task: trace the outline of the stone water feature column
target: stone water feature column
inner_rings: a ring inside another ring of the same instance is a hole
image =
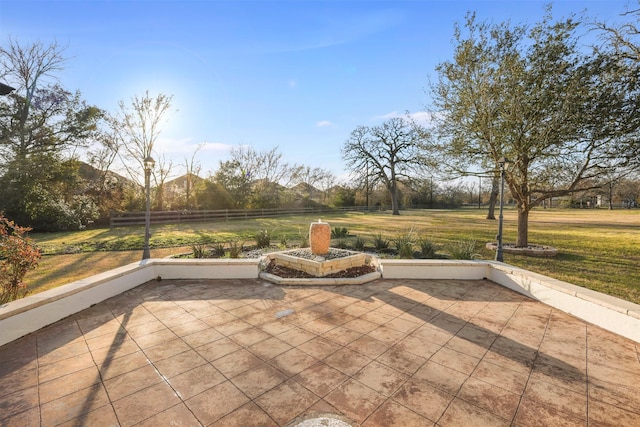
[[[324,255],[329,252],[331,232],[329,224],[326,222],[322,222],[319,218],[318,222],[311,223],[309,231],[309,236],[311,252],[315,255]]]

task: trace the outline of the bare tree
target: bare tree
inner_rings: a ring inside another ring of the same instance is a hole
[[[193,196],[194,189],[197,182],[200,178],[199,176],[201,169],[200,163],[195,160],[197,153],[204,147],[204,143],[198,145],[192,154],[191,159],[185,158],[184,160],[184,164],[186,172],[185,185],[185,207],[188,209],[198,206],[192,206],[191,202],[193,197],[195,203],[196,199]]]
[[[399,215],[399,182],[409,182],[431,162],[427,157],[427,148],[425,140],[426,130],[420,127],[415,123],[406,119],[396,117],[388,120],[379,126],[370,127],[360,126],[354,130],[342,149],[342,155],[347,164],[348,169],[358,176],[363,177],[365,173],[367,181],[374,185],[378,182],[382,182],[390,194],[393,215]]]
[[[118,154],[125,169],[131,178],[142,186],[142,177],[141,173],[144,169],[144,159],[148,157],[159,158],[159,154],[155,149],[155,144],[161,132],[162,126],[171,107],[173,97],[163,94],[152,97],[147,90],[143,96],[134,96],[128,106],[124,101],[119,101],[119,110],[111,119],[112,128],[118,145]]]

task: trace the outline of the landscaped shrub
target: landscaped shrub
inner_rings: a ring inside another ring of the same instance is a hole
[[[300,247],[303,248],[309,247],[309,237],[308,233],[304,233],[301,231],[299,232],[300,236]]]
[[[389,248],[390,242],[380,233],[379,233],[374,236],[374,240],[373,241],[375,249],[379,251],[384,250]]]
[[[411,230],[398,234],[394,239],[394,244],[396,248],[399,258],[410,259],[414,257],[413,250],[413,246],[415,242],[415,234],[412,228]]]
[[[206,245],[201,243],[196,243],[191,245],[194,258],[198,258],[198,259],[207,257],[206,256]]]
[[[436,252],[439,246],[431,240],[427,238],[422,238],[419,242],[420,247],[421,257],[430,259],[432,258],[436,258]]]
[[[365,247],[366,242],[365,239],[359,236],[358,235],[353,243],[353,248],[358,251],[363,251]]]
[[[448,250],[450,254],[453,259],[468,260],[476,259],[481,256],[475,252],[476,240],[464,240],[462,241],[455,242],[449,245]]]
[[[288,237],[284,234],[280,236],[280,246],[282,249],[286,249],[288,246]]]
[[[337,239],[347,237],[349,233],[347,228],[345,227],[334,227],[331,233],[331,237]]]
[[[225,254],[225,250],[224,243],[223,243],[217,242],[219,243],[214,243],[211,248],[211,252],[213,257],[222,258]]]
[[[41,256],[40,250],[36,246],[32,239],[24,236],[31,228],[20,227],[0,214],[0,304],[15,300],[24,296],[28,293],[27,287],[22,280],[28,271],[36,267]]]
[[[244,248],[244,242],[241,242],[237,240],[233,240],[229,242],[229,254],[230,258],[239,258]]]
[[[265,229],[266,230],[261,230],[255,235],[256,244],[258,248],[262,248],[269,247],[270,245],[271,236],[269,231]]]

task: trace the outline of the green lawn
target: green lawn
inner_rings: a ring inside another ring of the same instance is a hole
[[[531,213],[529,231],[530,243],[550,245],[559,249],[559,255],[550,259],[504,254],[505,262],[569,282],[635,302],[640,302],[640,210],[582,210],[540,209]],[[27,275],[26,280],[33,293],[45,290],[135,261],[140,260],[144,231],[142,227],[86,230],[80,232],[31,234],[45,254],[38,268]],[[459,210],[435,210],[403,211],[400,216],[392,216],[388,213],[357,213],[323,215],[322,219],[327,221],[333,226],[347,227],[350,234],[362,237],[372,246],[373,235],[381,233],[390,240],[400,233],[413,229],[418,236],[431,239],[442,246],[441,252],[446,253],[447,244],[463,240],[476,240],[477,253],[484,259],[493,259],[494,253],[484,248],[486,242],[495,240],[497,221],[485,219],[486,210],[463,209]],[[294,244],[308,231],[309,223],[319,218],[308,216],[293,216],[284,218],[212,223],[199,223],[152,226],[151,257],[162,257],[190,250],[190,244],[197,243],[225,242],[236,239],[253,245],[253,236],[260,230],[266,229],[272,234],[272,243],[279,243],[281,236],[286,236],[288,242]],[[514,242],[516,234],[516,211],[506,209],[504,230],[505,242]]]

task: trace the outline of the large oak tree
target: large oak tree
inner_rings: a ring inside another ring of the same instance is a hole
[[[544,19],[532,28],[504,23],[477,22],[474,14],[468,15],[464,29],[457,26],[455,33],[455,50],[453,59],[437,66],[438,80],[432,87],[435,109],[439,111],[439,141],[453,168],[472,168],[496,171],[499,158],[506,157],[512,162],[506,173],[506,183],[517,205],[518,217],[517,246],[528,246],[528,217],[531,210],[548,199],[592,188],[594,179],[627,163],[626,159],[615,155],[614,146],[637,138],[639,128],[637,119],[638,93],[637,69],[630,70],[628,63],[621,62],[606,51],[591,52],[578,45],[580,23],[572,18],[554,21],[549,10]]]
[[[354,173],[362,182],[366,181],[370,184],[382,183],[390,193],[393,215],[399,215],[400,182],[408,183],[422,172],[427,164],[427,146],[426,131],[415,123],[407,119],[399,117],[394,117],[377,126],[368,127],[360,126],[353,131],[343,147],[342,154],[348,169]]]

